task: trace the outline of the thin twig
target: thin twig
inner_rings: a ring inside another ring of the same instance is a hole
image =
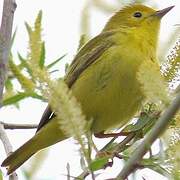
[[[13,20],[14,14],[16,7],[16,5],[15,0],[4,0],[3,9],[2,20],[0,30],[0,107],[2,103],[2,98],[4,86],[5,81],[7,72],[7,66],[9,54],[9,52],[11,45],[11,39]]]
[[[8,156],[12,151],[12,146],[5,131],[4,126],[1,122],[0,125],[0,138],[4,146],[5,151],[7,155]],[[9,176],[9,180],[18,180],[18,177],[16,173],[15,172],[13,173]]]
[[[126,179],[130,173],[131,173],[135,170],[136,166],[141,160],[142,158],[146,153],[149,149],[153,142],[162,134],[169,124],[169,123],[172,118],[180,108],[180,93],[179,93],[170,106],[164,112],[155,125],[150,131],[141,144],[135,151],[131,157],[127,162],[117,177],[118,180]]]
[[[36,124],[20,124],[8,123],[0,122],[2,125],[3,123],[4,129],[12,129],[10,130],[17,129],[33,129],[38,127],[38,125]]]

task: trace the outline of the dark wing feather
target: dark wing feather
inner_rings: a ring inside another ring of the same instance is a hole
[[[91,40],[84,46],[83,46],[75,57],[71,64],[67,73],[65,77],[65,81],[70,89],[73,84],[78,78],[85,69],[93,63],[108,49],[114,44],[109,38],[115,33],[113,32],[106,32],[99,35]],[[52,112],[50,106],[48,105],[43,114],[37,129],[37,131],[40,129],[52,119],[53,116],[54,118],[54,112]]]
[[[36,132],[40,130],[45,124],[47,124],[52,117],[54,113],[52,112],[50,106],[48,105],[45,110],[42,116],[39,124],[38,125]]]

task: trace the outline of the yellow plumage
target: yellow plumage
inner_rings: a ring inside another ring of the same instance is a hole
[[[91,40],[83,47],[80,50],[74,59],[65,77],[65,81],[82,107],[83,112],[86,116],[87,119],[93,119],[93,121],[91,129],[93,133],[97,134],[116,127],[117,128],[128,122],[139,109],[144,98],[144,94],[140,83],[137,78],[137,74],[140,66],[145,61],[157,64],[156,53],[159,29],[161,17],[167,13],[172,7],[159,11],[155,11],[154,9],[141,5],[133,5],[124,8],[115,14],[106,25],[102,32],[98,36]],[[56,118],[51,119],[50,117],[52,113],[49,107],[48,107],[43,115],[37,132],[34,137],[27,142],[7,158],[1,165],[8,168],[8,174],[12,172],[31,156],[38,151],[66,138],[58,127]]]

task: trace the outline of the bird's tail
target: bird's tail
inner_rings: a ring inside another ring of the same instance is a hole
[[[8,175],[12,173],[14,171],[19,167],[28,159],[35,153],[36,153],[36,148],[30,144],[32,144],[32,139],[31,139],[18,149],[7,157],[2,163],[1,167],[6,167],[7,171],[7,173]]]
[[[42,128],[28,141],[14,152],[6,158],[3,162],[1,166],[7,168],[7,174],[11,174],[14,171],[19,167],[28,159],[34,154],[40,150],[52,145],[67,138],[64,134],[59,127],[59,121],[55,119],[48,123]]]

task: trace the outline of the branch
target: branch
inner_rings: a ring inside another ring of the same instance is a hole
[[[130,173],[131,173],[135,170],[136,166],[141,160],[142,158],[146,153],[149,149],[153,142],[162,134],[169,124],[172,118],[180,108],[180,92],[168,108],[164,112],[155,125],[151,130],[147,136],[145,138],[141,144],[135,151],[132,155],[132,156],[127,162],[117,177],[118,180],[126,179]]]
[[[1,122],[0,124],[0,138],[4,146],[5,151],[7,155],[8,156],[12,151],[12,146],[9,140],[5,131],[4,126]],[[15,172],[13,173],[9,176],[9,180],[18,180],[18,177],[16,173]]]
[[[1,23],[0,32],[0,108],[2,104],[2,99],[4,86],[6,78],[7,70],[7,66],[8,62],[9,52],[11,45],[11,39],[13,20],[14,14],[16,7],[16,5],[15,0],[4,0],[3,9],[2,19]],[[4,129],[4,126],[1,122],[0,125],[0,138],[3,144],[7,155],[12,152],[12,147],[10,142],[8,138]],[[11,175],[9,176],[9,180],[17,180],[18,178],[16,173],[15,172]]]
[[[8,123],[0,122],[2,125],[3,123],[4,129],[12,129],[10,130],[17,129],[33,129],[38,127],[38,125],[36,124],[20,124]]]
[[[9,52],[11,45],[11,39],[13,20],[14,14],[16,7],[16,5],[15,0],[4,0],[3,9],[2,20],[0,30],[0,107],[2,103],[2,98],[4,86],[5,81],[7,72],[7,66],[9,54]]]

